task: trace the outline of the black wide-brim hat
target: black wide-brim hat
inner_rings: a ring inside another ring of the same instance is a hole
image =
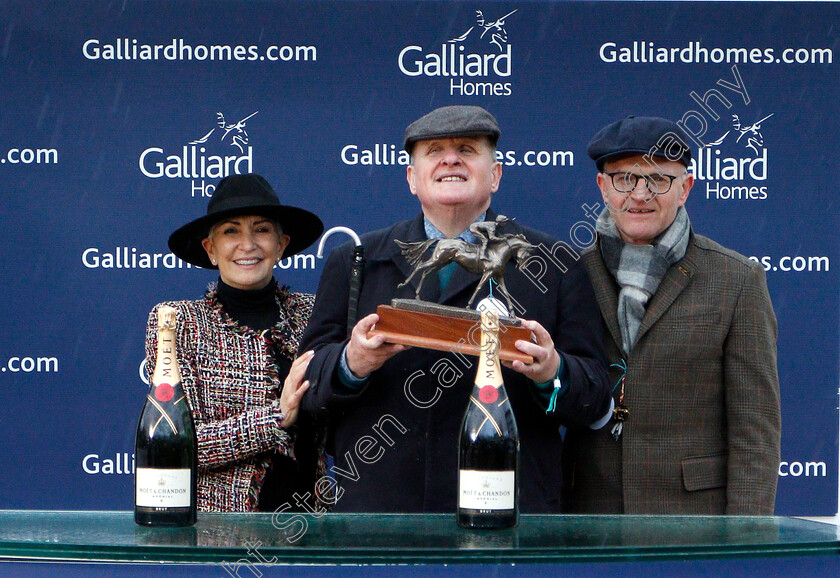
[[[207,237],[212,226],[224,219],[238,215],[258,215],[267,217],[276,221],[280,224],[283,234],[289,235],[290,241],[283,254],[284,258],[289,257],[307,248],[321,236],[324,226],[321,220],[315,214],[300,208],[281,204],[278,196],[270,185],[262,176],[255,174],[237,174],[225,177],[218,184],[213,195],[208,204],[206,215],[184,225],[170,235],[168,245],[171,251],[179,258],[193,265],[209,269],[218,269],[211,262],[202,244],[202,240]]]

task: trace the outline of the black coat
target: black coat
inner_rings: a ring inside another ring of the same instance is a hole
[[[477,358],[417,348],[397,354],[371,375],[361,392],[351,391],[337,377],[340,356],[347,339],[348,292],[353,243],[348,243],[331,252],[322,274],[314,309],[299,350],[316,349],[307,374],[311,385],[303,400],[303,410],[330,414],[334,439],[335,468],[340,487],[335,512],[454,512],[456,508],[458,439],[461,421],[475,379]],[[543,269],[539,284],[531,280],[511,262],[506,269],[505,282],[511,294],[526,312],[519,316],[537,320],[548,330],[569,371],[565,394],[559,399],[555,413],[546,416],[546,400],[537,395],[532,380],[503,367],[504,382],[517,420],[521,443],[520,504],[524,513],[559,512],[562,442],[557,426],[586,427],[608,412],[610,395],[603,355],[600,315],[585,267],[562,251],[557,251],[568,270],[564,273],[539,250],[530,270],[536,275]],[[426,239],[422,216],[361,237],[367,260],[357,319],[376,311],[378,304],[389,304],[392,298],[414,298],[415,285],[397,289],[413,270],[393,240],[417,241]],[[436,274],[426,278],[421,296],[425,300],[464,308],[479,278],[458,267],[441,296]],[[535,230],[511,223],[504,227],[503,233],[524,233],[530,242],[550,251],[558,240]],[[488,221],[496,217],[488,210]]]

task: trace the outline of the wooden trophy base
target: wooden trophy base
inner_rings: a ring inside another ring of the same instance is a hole
[[[400,299],[392,301],[392,306],[380,305],[377,309],[379,321],[367,336],[384,335],[387,342],[478,356],[480,352],[480,314],[476,311],[439,305],[415,300]],[[531,331],[521,327],[518,320],[502,316],[499,320],[500,353],[498,358],[509,361],[518,360],[528,363],[533,363],[533,357],[518,350],[514,345],[517,340],[531,341]]]

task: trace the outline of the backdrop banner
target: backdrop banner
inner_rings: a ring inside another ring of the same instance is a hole
[[[838,371],[840,364],[838,289],[838,171],[832,150],[838,143],[840,5],[834,3],[321,1],[192,0],[44,1],[5,0],[0,6],[0,193],[3,333],[0,337],[0,509],[131,509],[133,502],[133,448],[136,423],[147,389],[143,345],[147,313],[159,300],[199,298],[217,273],[189,266],[170,253],[165,242],[175,228],[203,214],[218,180],[231,173],[256,172],[265,176],[285,201],[320,214],[327,228],[347,227],[360,234],[417,214],[420,206],[406,185],[405,125],[439,105],[476,104],[494,113],[502,129],[498,153],[504,173],[494,210],[553,234],[578,251],[594,242],[594,221],[602,205],[586,144],[599,128],[632,113],[676,119],[691,137],[695,186],[686,206],[695,230],[763,264],[779,323],[779,369],[782,391],[783,433],[777,514],[830,516],[838,512]],[[312,248],[279,264],[275,277],[296,290],[314,292],[324,264]],[[341,233],[327,241],[327,251],[350,238]]]

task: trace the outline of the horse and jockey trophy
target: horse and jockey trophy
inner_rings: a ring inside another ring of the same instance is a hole
[[[514,312],[513,301],[505,286],[504,275],[506,264],[512,258],[522,264],[535,249],[522,234],[497,234],[497,228],[509,221],[504,215],[498,215],[496,221],[474,223],[469,229],[480,243],[469,243],[457,238],[443,238],[409,243],[396,240],[404,256],[414,268],[411,274],[398,288],[402,288],[419,276],[414,299],[393,299],[390,306],[381,304],[376,310],[380,320],[367,336],[384,335],[388,342],[477,356],[480,352],[480,311],[441,305],[421,300],[418,295],[427,276],[438,271],[451,263],[455,263],[471,273],[481,275],[480,280],[467,305],[471,307],[482,288],[489,282],[495,286],[504,298],[509,312]],[[517,339],[531,340],[531,332],[521,327],[521,322],[513,316],[499,315],[500,359],[533,362],[532,356],[520,352],[514,345]],[[433,247],[432,255],[424,260],[428,250]]]

